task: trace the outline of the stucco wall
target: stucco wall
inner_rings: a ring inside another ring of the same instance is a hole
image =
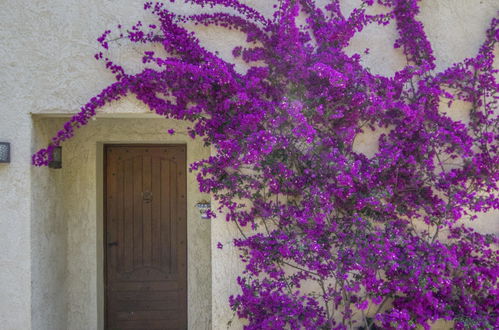
[[[31,223],[31,262],[32,292],[31,313],[33,328],[40,329],[63,329],[63,325],[67,324],[66,272],[67,268],[67,222],[64,217],[63,188],[63,171],[47,171],[43,169],[32,167],[32,205],[33,215]],[[53,125],[47,125],[39,120],[34,120],[33,135],[34,144],[41,146],[49,141],[54,129]]]
[[[85,0],[21,0],[13,2],[1,1],[0,22],[0,141],[12,142],[12,164],[0,164],[0,299],[0,322],[2,329],[46,329],[55,324],[79,325],[88,317],[96,317],[98,308],[97,287],[97,267],[90,251],[97,251],[96,237],[90,236],[98,230],[95,220],[80,211],[88,211],[95,216],[97,211],[96,195],[85,195],[85,191],[97,194],[96,182],[87,179],[96,173],[97,144],[98,140],[127,138],[129,133],[144,140],[155,139],[166,141],[167,136],[161,134],[164,130],[143,135],[120,120],[112,131],[116,138],[98,130],[106,119],[99,119],[80,131],[73,141],[65,145],[65,155],[69,155],[67,164],[81,167],[82,173],[72,172],[70,182],[77,185],[76,196],[87,196],[80,202],[65,189],[66,201],[81,218],[52,223],[46,221],[59,215],[57,200],[44,197],[60,194],[58,181],[63,172],[53,173],[46,169],[31,169],[30,155],[40,143],[44,144],[51,126],[43,127],[36,120],[34,128],[29,113],[44,114],[73,113],[90,97],[112,82],[112,77],[91,56],[97,50],[95,40],[102,31],[120,24],[128,25],[140,19],[147,22],[149,16],[141,10],[143,0],[115,1]],[[421,0],[422,9],[420,17],[433,44],[439,70],[443,70],[453,62],[475,54],[481,42],[489,21],[499,8],[496,0]],[[228,245],[221,251],[214,247],[217,241],[227,242],[235,232],[220,218],[212,223],[213,278],[213,329],[223,329],[233,313],[227,308],[227,297],[237,290],[233,280],[240,270],[237,255]],[[368,28],[352,41],[351,52],[371,48],[370,55],[363,55],[363,62],[375,72],[390,74],[403,65],[403,60],[391,45],[396,36],[393,26]],[[208,49],[218,50],[223,58],[230,59],[230,48],[242,41],[242,35],[217,28],[202,28],[197,34]],[[93,263],[91,272],[81,268],[76,260],[67,259],[53,270],[58,275],[64,267],[68,269],[63,285],[50,271],[51,260],[59,259],[64,248],[68,254],[80,255],[83,261]],[[130,68],[136,68],[136,62],[131,59],[138,56],[133,48],[125,44],[114,56],[127,63]],[[489,222],[476,222],[482,231],[498,232],[497,213],[488,215]],[[118,104],[114,107],[103,110],[116,113],[145,112],[143,107]],[[269,14],[274,1],[264,0],[243,1]],[[372,138],[359,139],[356,145],[372,153]],[[69,152],[78,141],[86,146],[81,155]],[[341,2],[347,12],[360,1],[356,0],[345,0]],[[181,10],[185,13],[196,11],[197,7],[181,5]],[[205,323],[192,323],[192,329],[202,329]],[[68,310],[67,319],[54,311]],[[59,284],[66,288],[63,299],[58,289]],[[208,280],[198,285],[210,285]],[[91,134],[100,134],[98,139]]]

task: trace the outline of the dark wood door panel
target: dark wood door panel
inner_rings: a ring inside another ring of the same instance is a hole
[[[119,321],[116,326],[109,329],[116,330],[183,330],[187,328],[182,325],[182,321],[178,320],[172,320],[167,328],[164,325],[164,320],[150,320],[146,321],[142,320],[131,320],[129,321]]]
[[[186,211],[186,150],[184,145],[170,145],[168,146],[106,146],[106,155],[105,217],[106,265],[106,328],[114,329],[187,329],[187,256],[186,252],[187,240]]]
[[[109,290],[118,291],[134,290],[139,291],[164,291],[179,290],[179,284],[177,280],[171,280],[163,281],[159,281],[132,282],[112,282],[108,283]]]
[[[164,299],[160,299],[152,297],[148,299],[140,300],[133,300],[133,301],[129,299],[125,300],[116,299],[109,301],[109,310],[114,313],[132,312],[153,311],[174,311],[177,313],[175,304],[178,300],[178,295],[173,295],[170,297],[164,297]]]

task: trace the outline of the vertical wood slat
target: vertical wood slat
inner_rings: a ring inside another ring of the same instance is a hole
[[[113,198],[115,218],[114,219],[116,232],[112,238],[108,239],[108,243],[117,243],[110,249],[115,254],[114,261],[114,271],[119,273],[123,266],[123,257],[124,249],[123,245],[117,242],[124,242],[124,221],[123,217],[124,213],[124,179],[123,162],[119,161],[120,154],[115,152],[115,156],[116,158],[113,165],[112,176],[111,178],[116,186],[116,192]]]
[[[143,228],[143,180],[142,161],[142,157],[134,155],[137,153],[134,149],[133,166],[133,268],[135,269],[143,264],[142,234]]]
[[[120,243],[124,246],[124,271],[129,272],[133,270],[133,207],[134,209],[133,197],[134,193],[133,188],[133,163],[131,159],[126,159],[124,162],[124,169],[125,185],[123,194],[125,203],[124,208],[124,241]]]
[[[117,168],[116,170],[117,161],[114,161],[115,155],[110,153],[109,158],[111,160],[107,169],[106,175],[109,183],[106,197],[107,197],[106,205],[108,205],[106,212],[106,216],[108,221],[107,225],[106,234],[106,244],[113,241],[117,240],[117,230],[116,226],[117,220],[117,209],[116,200],[118,197],[118,191],[116,177]],[[110,275],[113,276],[116,270],[115,269],[117,259],[116,254],[116,249],[111,248],[106,250],[107,253],[106,258],[110,260],[114,267],[109,269]]]
[[[161,212],[162,216],[160,221],[160,225],[161,259],[160,264],[162,269],[169,273],[171,268],[170,266],[171,262],[169,252],[171,248],[171,240],[170,236],[171,226],[171,206],[172,202],[171,191],[171,183],[169,175],[170,173],[170,161],[162,159],[161,162],[161,187],[162,191],[161,200]]]
[[[161,221],[161,208],[162,202],[161,198],[162,194],[161,173],[161,156],[162,150],[155,149],[152,159],[151,170],[152,184],[152,192],[153,196],[152,207],[151,230],[152,231],[151,240],[152,249],[151,253],[152,265],[156,267],[161,268],[161,229],[160,223]]]
[[[117,196],[118,218],[118,236],[117,242],[118,244],[116,248],[118,252],[118,259],[116,265],[116,271],[119,272],[123,271],[124,267],[125,251],[125,245],[122,243],[125,242],[125,193],[124,195],[125,187],[125,179],[124,162],[120,161],[118,165],[118,173],[116,174],[118,182],[118,192],[121,193]]]
[[[178,160],[176,156],[174,156],[173,161],[169,169],[169,176],[171,183],[171,197],[170,220],[170,239],[169,260],[169,264],[170,274],[175,278],[177,278],[177,270],[178,266],[177,253],[177,243],[178,205],[179,201],[178,190],[178,184],[176,175],[177,169],[177,162]]]
[[[146,149],[146,155],[144,155],[142,159],[143,175],[143,192],[147,194],[151,194],[152,199],[149,201],[143,201],[143,208],[142,219],[143,223],[142,234],[143,264],[147,266],[152,266],[152,231],[151,233],[152,221],[151,217],[152,215],[152,203],[155,201],[153,200],[159,196],[152,195],[152,184],[151,180],[152,176],[152,169],[151,158],[150,154],[149,149]]]

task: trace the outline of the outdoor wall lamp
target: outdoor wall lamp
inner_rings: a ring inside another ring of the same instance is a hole
[[[6,142],[0,142],[0,163],[10,163],[10,143]]]
[[[201,218],[205,219],[209,219],[208,212],[211,208],[211,203],[207,201],[204,200],[197,203],[196,206],[198,209],[201,215]]]
[[[58,146],[56,147],[54,147],[52,151],[52,156],[48,166],[52,169],[61,169],[62,167],[62,147]]]

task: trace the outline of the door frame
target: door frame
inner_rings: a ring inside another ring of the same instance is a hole
[[[185,148],[184,156],[186,166],[188,166],[187,157],[188,146],[184,143],[159,143],[155,144],[147,143],[106,143],[102,145],[103,150],[102,167],[102,231],[102,253],[103,287],[103,328],[107,329],[108,316],[107,291],[108,280],[107,273],[107,250],[108,248],[107,239],[107,168],[108,164],[107,153],[108,148],[115,147],[141,148],[146,147],[177,147],[181,146]],[[188,277],[189,270],[188,255],[188,246],[189,242],[188,227],[188,214],[186,214],[186,235],[184,248],[186,249],[185,258],[186,267],[185,292],[188,308],[188,290],[189,286]],[[187,211],[188,189],[185,190],[186,195],[184,199],[185,208]],[[187,189],[187,175],[183,175],[186,187]],[[187,321],[189,316],[187,307]],[[188,168],[186,168],[186,174],[188,173]]]

